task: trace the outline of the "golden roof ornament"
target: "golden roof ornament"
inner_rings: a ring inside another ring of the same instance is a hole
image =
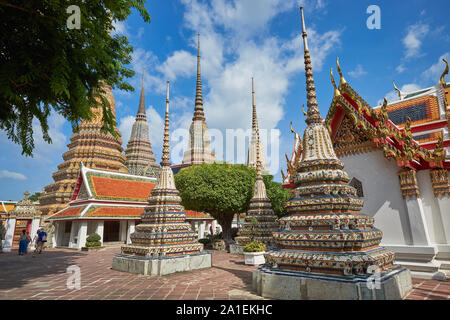
[[[393,80],[393,84],[394,88],[398,93],[399,99],[401,100],[403,99],[402,94],[399,88],[398,89],[395,83],[395,80]]]
[[[333,70],[331,67],[330,71],[331,81],[334,88],[334,94],[333,98],[341,95],[340,91],[339,90],[336,85],[333,74]]]
[[[337,57],[336,60],[337,70],[340,76],[340,83],[339,87],[341,88],[343,85],[347,83],[344,77],[343,76],[340,66],[339,61],[339,57]]]
[[[449,65],[446,59],[444,58],[442,59],[446,65],[446,67],[440,78],[440,82],[444,89],[446,87],[446,83],[444,77],[449,74]]]

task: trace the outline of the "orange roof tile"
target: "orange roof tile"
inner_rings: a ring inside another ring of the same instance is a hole
[[[136,218],[140,218],[144,210],[143,206],[142,208],[133,207],[108,207],[94,207],[89,210],[90,211],[83,216],[86,217],[119,217]]]
[[[109,177],[92,176],[91,179],[92,179],[93,191],[98,198],[103,198],[115,200],[116,199],[123,199],[144,202],[146,202],[148,197],[150,196],[151,191],[155,186],[155,182],[120,179],[108,178]]]
[[[69,207],[64,209],[60,211],[54,215],[49,218],[53,219],[68,218],[75,217],[79,216],[80,212],[87,207],[85,206],[81,206],[77,207]]]
[[[191,210],[185,210],[187,220],[188,219],[214,219],[213,217],[206,213],[199,212]]]

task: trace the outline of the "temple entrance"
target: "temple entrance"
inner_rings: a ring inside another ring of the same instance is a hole
[[[120,222],[118,221],[104,221],[104,227],[103,242],[107,242],[120,241]]]
[[[21,235],[23,230],[24,230],[29,233],[31,228],[31,220],[25,219],[27,220],[16,220],[16,222],[13,239],[13,245],[12,243],[13,248],[17,248],[19,247],[20,235]],[[32,239],[34,235],[30,235],[30,236]]]

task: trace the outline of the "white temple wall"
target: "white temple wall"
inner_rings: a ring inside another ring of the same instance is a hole
[[[426,226],[431,244],[444,244],[446,243],[444,230],[443,226],[443,222],[441,218],[440,209],[436,199],[433,192],[429,170],[417,171],[416,176],[419,186],[420,198],[421,198],[427,226]]]
[[[383,232],[383,236],[382,245],[411,245],[412,241],[410,225],[406,205],[401,193],[398,176],[399,169],[395,161],[386,159],[381,151],[376,150],[371,152],[341,157],[340,159],[345,165],[344,169],[352,180],[353,176],[362,182],[364,197],[364,205],[361,212],[375,218],[375,226]]]

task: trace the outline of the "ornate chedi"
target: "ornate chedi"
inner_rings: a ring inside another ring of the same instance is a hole
[[[121,151],[123,151],[120,131],[115,127],[115,131],[118,137],[116,138],[109,133],[101,132],[103,114],[102,107],[100,103],[92,107],[93,117],[89,120],[85,120],[81,121],[77,129],[70,138],[70,142],[68,145],[69,150],[62,155],[64,161],[58,166],[58,170],[53,175],[54,182],[45,187],[45,192],[39,199],[41,212],[45,216],[55,213],[67,206],[75,187],[77,180],[81,161],[86,167],[124,173],[128,173],[128,169],[125,165],[125,158]],[[106,85],[103,87],[110,105],[112,113],[115,117],[115,100],[110,86]]]
[[[259,139],[259,130],[257,114],[256,109],[255,96],[254,81],[252,77],[252,134],[248,152],[248,159],[247,164],[248,166],[256,169],[257,165],[257,146]],[[269,174],[269,169],[267,168],[264,150],[262,145],[259,143],[260,153],[259,155],[261,163],[261,170],[263,174]]]
[[[262,153],[258,125],[256,117],[256,108],[254,96],[254,90],[253,92],[253,105],[254,121],[253,126],[257,129],[255,130],[256,154],[256,167],[257,175],[252,199],[250,201],[250,207],[245,217],[245,222],[243,222],[241,227],[235,240],[240,245],[245,245],[251,241],[251,240],[263,242],[267,245],[273,245],[273,239],[272,232],[277,229],[278,225],[276,221],[276,216],[271,206],[271,200],[267,197],[266,188],[262,176],[262,166],[261,155]]]
[[[363,205],[363,200],[357,197],[355,188],[349,185],[349,178],[343,168],[343,163],[336,157],[328,131],[324,125],[318,107],[302,9],[301,11],[303,32],[305,70],[307,93],[307,109],[306,127],[303,138],[302,158],[292,179],[295,186],[290,199],[286,204],[288,215],[279,220],[280,229],[273,233],[276,249],[265,254],[266,263],[272,267],[268,270],[268,266],[258,269],[259,276],[254,277],[258,293],[270,297],[301,299],[332,299],[364,299],[363,285],[357,290],[357,277],[363,278],[376,271],[381,272],[385,270],[389,271],[393,265],[394,253],[379,246],[383,233],[374,227],[374,219],[359,212]],[[294,286],[291,292],[283,292],[284,281]],[[271,275],[263,281],[264,285],[258,284],[258,277],[266,277],[265,272]],[[347,283],[351,290],[339,292]],[[404,296],[400,292],[396,298]],[[304,278],[299,282],[299,276]],[[336,280],[338,276],[343,280]]]
[[[195,165],[205,163],[211,163],[216,160],[214,152],[211,151],[210,144],[210,138],[205,118],[203,107],[202,90],[200,66],[200,35],[198,35],[198,45],[197,68],[197,80],[196,87],[195,106],[193,119],[189,131],[190,136],[188,148],[184,153],[182,162],[183,166]]]
[[[203,250],[203,244],[198,243],[196,233],[191,230],[190,224],[186,222],[186,215],[178,191],[175,186],[172,169],[170,168],[169,141],[169,82],[167,82],[167,92],[164,137],[163,151],[161,165],[161,171],[155,188],[151,190],[151,195],[148,199],[148,205],[145,209],[142,215],[142,223],[136,226],[136,231],[130,236],[132,244],[122,246],[122,254],[113,262],[113,266],[116,270],[127,271],[118,261],[132,257],[138,257],[157,260],[169,258],[201,254]],[[161,274],[154,268],[153,271],[141,273]],[[182,271],[187,270],[182,268],[175,271]],[[209,257],[209,267],[210,265],[210,255]],[[145,259],[140,261],[145,263]]]
[[[135,122],[133,125],[130,137],[125,151],[126,161],[125,163],[130,174],[151,177],[157,177],[160,168],[157,164],[153,153],[149,135],[149,128],[146,117],[145,104],[144,79],[145,69],[144,71],[142,81],[142,88],[141,90],[139,107]]]

